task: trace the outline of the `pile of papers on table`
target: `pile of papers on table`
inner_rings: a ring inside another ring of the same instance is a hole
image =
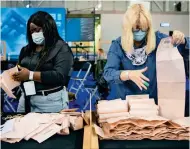
[[[159,140],[163,139],[170,140],[190,140],[189,136],[190,128],[190,117],[185,117],[180,119],[172,120],[167,119],[158,115],[159,113],[159,108],[155,104],[153,99],[148,99],[146,94],[142,96],[128,96],[126,101],[122,101],[121,99],[106,101],[100,101],[97,105],[98,126],[94,123],[95,132],[99,135],[101,139],[125,140],[140,140],[144,139]]]
[[[60,113],[47,113],[43,114],[37,113],[30,113],[22,117],[19,117],[6,121],[4,125],[1,125],[1,135],[0,137],[1,141],[12,143],[18,142],[24,139],[26,140],[33,139],[40,143],[44,141],[52,136],[56,134],[65,135],[69,135],[69,127],[74,130],[82,129],[83,127],[83,118],[81,113],[79,112],[62,112]]]
[[[124,116],[128,116],[129,115],[128,110],[127,102],[124,100],[118,99],[114,99],[116,100],[109,100],[111,101],[105,100],[99,101],[97,105],[97,111],[99,115],[99,122],[105,122],[106,120],[106,119],[118,117]]]
[[[159,115],[159,108],[155,103],[154,99],[149,99],[149,96],[147,95],[129,95],[131,96],[127,96],[126,99],[128,103],[129,108],[129,112],[131,116],[155,116]]]

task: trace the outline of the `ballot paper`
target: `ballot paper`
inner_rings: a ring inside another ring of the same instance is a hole
[[[130,111],[129,114],[135,116],[142,117],[140,116],[145,116],[149,117],[150,116],[154,116],[159,114],[158,110],[140,110],[136,111]]]
[[[10,70],[5,70],[1,75],[0,79],[1,87],[7,94],[9,97],[16,98],[13,94],[12,92],[12,88],[13,89],[21,84],[19,83],[21,82],[15,81],[12,79],[12,75],[17,72],[18,72],[18,68],[16,67],[13,68],[9,69]]]
[[[106,138],[106,137],[102,129],[103,128],[101,128],[95,124],[93,126],[95,130],[96,134],[97,134],[102,137],[105,138]]]
[[[69,120],[71,125],[71,128],[74,130],[78,130],[83,128],[83,118],[80,116],[69,116]]]
[[[69,132],[70,122],[69,115],[65,115],[64,119],[62,119],[61,128],[60,132],[58,132],[58,134],[63,135],[69,135],[70,131]]]
[[[35,140],[38,142],[39,143],[40,143],[44,141],[45,140],[46,140],[55,134],[59,131],[61,130],[61,126],[55,125],[57,124],[53,124],[51,125],[47,128],[43,130],[43,131],[36,135],[31,138]]]
[[[185,102],[184,100],[175,99],[159,98],[159,102],[158,102],[160,110],[159,108],[159,115],[163,116],[164,117],[172,120],[175,119],[182,118],[184,116],[184,112]]]
[[[23,117],[19,117],[14,119],[14,127],[13,131],[11,131],[0,136],[3,138],[11,138],[15,139],[19,138],[22,139],[29,134],[35,130],[39,127],[39,120],[34,117],[37,115],[33,114],[27,114],[27,115]]]
[[[112,100],[102,101],[98,102],[97,107],[97,113],[101,114],[112,113],[128,112],[128,107],[127,102],[126,100],[116,99],[117,100]],[[110,108],[111,107],[113,108]]]
[[[26,136],[25,137],[25,138],[23,139],[28,140],[37,134],[38,134],[47,128],[52,125],[51,121],[50,123],[44,124],[40,124],[38,128],[30,133]]]
[[[134,103],[135,104],[139,104],[143,105],[144,104],[155,105],[155,102],[153,98],[147,99],[149,98],[141,99],[135,99],[135,100],[131,98],[132,99],[128,99],[128,103],[129,105]],[[126,98],[127,100],[127,97]]]
[[[0,131],[1,135],[2,135],[11,131],[13,131],[14,127],[15,119],[13,119],[6,121],[5,124],[1,125],[1,133]]]
[[[147,94],[143,94],[141,95],[128,95],[126,96],[126,100],[130,100],[130,99],[134,100],[139,99],[149,99],[149,95]]]
[[[173,122],[178,124],[182,126],[183,127],[190,127],[190,117],[184,117],[182,118],[177,119],[171,121],[173,121]]]
[[[0,140],[2,141],[10,143],[14,143],[19,142],[22,140],[19,138],[4,138],[2,139]]]
[[[157,105],[153,104],[154,105],[150,104],[144,104],[143,101],[140,103],[130,104],[130,110],[136,110],[140,109],[145,111],[148,110],[158,110],[159,108]]]
[[[122,112],[118,113],[114,113],[104,114],[99,115],[99,119],[101,120],[106,119],[119,117],[126,116],[126,117],[129,116],[129,112]]]
[[[12,78],[12,75],[17,72],[18,72],[18,69],[16,65],[15,67],[4,71],[1,75],[2,76],[2,80],[10,90],[11,90],[20,85],[20,82],[16,81],[15,82]]]
[[[148,117],[155,116],[159,115],[159,107],[155,104],[154,99],[136,99],[130,98],[132,99],[129,99],[128,103],[129,109],[129,113],[131,116],[142,117]]]
[[[183,117],[184,113],[184,109],[185,101],[185,72],[183,59],[179,52],[177,48],[172,45],[172,39],[170,37],[162,39],[158,47],[156,56],[157,76],[158,99],[158,103],[160,107],[160,114],[164,117],[166,117],[172,119]],[[175,100],[176,102],[178,99],[178,105],[175,104]]]
[[[77,108],[73,108],[71,109],[64,109],[60,111],[62,112],[75,112],[79,109]]]
[[[44,141],[52,136],[57,133],[61,135],[69,135],[69,128],[70,126],[73,130],[77,130],[83,128],[83,121],[82,114],[75,113],[77,115],[74,115],[74,112],[66,113],[68,114],[54,113],[46,113],[42,114],[38,113],[29,113],[26,115],[22,117],[18,117],[6,122],[4,125],[1,125],[1,131],[0,140],[3,141],[11,143],[19,142],[23,139],[27,140],[32,139],[33,139],[40,143]]]
[[[94,125],[95,130],[96,132],[100,137],[100,139],[104,139],[123,140],[140,140],[144,139],[159,140],[163,139],[170,140],[190,140],[189,129],[188,124],[187,124],[190,119],[190,118],[183,118],[176,120],[172,121],[159,116],[154,116],[152,117],[140,117],[142,118],[134,117],[113,118],[106,120],[108,121],[101,124],[100,123],[100,127],[96,125]],[[187,127],[182,127],[185,126]]]

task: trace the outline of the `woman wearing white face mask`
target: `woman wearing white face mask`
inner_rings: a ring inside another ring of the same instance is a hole
[[[104,69],[104,78],[110,83],[114,83],[117,87],[117,93],[115,98],[120,98],[125,99],[126,95],[149,94],[150,98],[154,98],[157,104],[157,93],[156,70],[156,51],[159,44],[162,38],[168,37],[168,35],[163,34],[159,32],[154,32],[152,25],[151,16],[150,12],[144,8],[144,6],[140,4],[135,4],[128,9],[124,16],[123,25],[123,29],[122,36],[112,42],[109,52],[107,56],[107,63]],[[186,54],[189,49],[189,42],[190,44],[189,38],[185,38],[183,33],[179,31],[174,31],[172,38],[174,44],[178,45],[178,49],[183,56]]]
[[[34,81],[34,87],[36,91],[36,95],[30,96],[30,108],[32,112],[58,112],[63,109],[68,107],[68,103],[67,98],[64,93],[63,86],[67,85],[69,72],[73,64],[73,55],[71,50],[67,44],[62,40],[58,33],[57,27],[55,22],[51,15],[45,12],[39,11],[32,15],[29,19],[27,25],[27,35],[28,45],[22,48],[19,56],[19,60],[18,64],[20,65],[20,72],[13,74],[14,80],[20,81],[23,83],[29,81]],[[18,107],[17,112],[25,112],[25,100],[24,96],[21,96]],[[27,90],[23,88],[24,92]]]

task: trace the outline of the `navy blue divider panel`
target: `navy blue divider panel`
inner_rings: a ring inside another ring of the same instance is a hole
[[[6,42],[7,56],[9,60],[12,59],[10,60],[18,59],[18,56],[20,52],[21,48],[27,44],[26,37],[26,28],[27,22],[30,16],[34,13],[38,11],[44,11],[48,13],[53,17],[56,22],[59,33],[62,38],[65,39],[65,18],[66,12],[64,8],[1,8],[1,34],[1,40]]]

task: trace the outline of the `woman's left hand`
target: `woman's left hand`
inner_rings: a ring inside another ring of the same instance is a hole
[[[25,81],[29,80],[29,75],[30,71],[26,68],[22,67],[19,67],[20,71],[13,74],[13,76],[12,76],[15,81]]]
[[[175,30],[173,33],[172,37],[173,41],[173,44],[179,45],[180,44],[185,44],[185,37],[183,33],[179,31]]]

